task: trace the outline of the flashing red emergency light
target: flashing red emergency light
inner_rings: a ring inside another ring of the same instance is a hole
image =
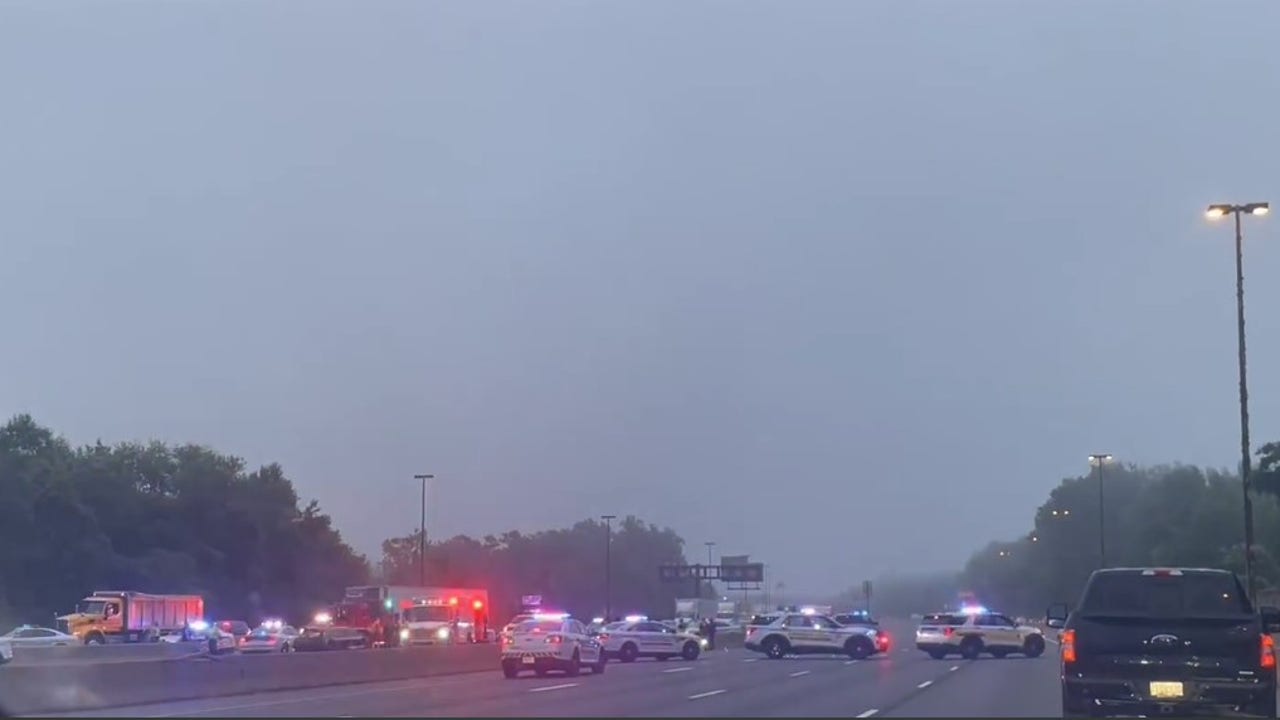
[[[473,609],[478,610],[482,609],[484,604],[481,600],[478,599],[473,601]]]

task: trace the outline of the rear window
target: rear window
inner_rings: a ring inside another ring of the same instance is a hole
[[[1105,573],[1097,575],[1091,581],[1081,604],[1080,613],[1087,616],[1198,617],[1238,616],[1251,614],[1252,609],[1238,580],[1233,574],[1195,572],[1178,575],[1145,575],[1137,573]]]
[[[925,615],[922,620],[922,624],[931,625],[958,626],[964,625],[966,621],[966,616],[962,614],[937,613]]]
[[[513,631],[519,633],[544,632],[558,632],[562,630],[564,624],[560,621],[547,621],[530,620],[520,623]]]
[[[255,639],[269,639],[272,637],[272,633],[270,631],[263,629],[258,629],[250,633],[248,637]]]

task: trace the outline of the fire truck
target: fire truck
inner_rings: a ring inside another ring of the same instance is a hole
[[[403,623],[401,637],[405,642],[416,645],[486,642],[489,638],[489,598],[486,590],[469,588],[437,588],[415,588],[421,592],[410,597],[402,606],[401,615]]]
[[[356,629],[366,636],[369,647],[385,646],[390,647],[399,645],[406,636],[401,625],[401,608],[405,598],[422,589],[400,586],[354,586],[346,588],[343,600],[317,613],[314,619],[314,625],[324,627],[339,627]]]

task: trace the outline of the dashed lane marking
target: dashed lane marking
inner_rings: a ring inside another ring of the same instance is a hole
[[[567,683],[563,684],[546,686],[530,689],[529,692],[533,693],[544,692],[577,687],[580,683]]]
[[[918,684],[917,687],[919,689],[924,689],[932,685],[933,681],[929,680],[930,681],[925,681]]]
[[[949,672],[954,672],[959,670],[959,666],[957,664],[956,666],[952,666],[949,668]]]
[[[868,718],[876,715],[879,711],[878,709],[872,708],[861,713],[855,716],[857,718]]]
[[[689,700],[695,700],[718,695],[728,692],[724,689],[714,690],[695,694],[688,697]]]
[[[790,672],[790,677],[799,677],[804,676],[810,674],[811,670],[803,670],[791,673]]]
[[[855,660],[848,660],[843,663],[847,666],[856,664],[859,661]]]
[[[661,671],[665,674],[685,672],[693,670],[693,667],[689,666],[684,666],[665,670]]]
[[[747,658],[742,660],[742,662],[747,663],[752,663],[756,662],[760,659],[758,658]]]

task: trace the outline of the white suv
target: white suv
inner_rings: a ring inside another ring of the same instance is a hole
[[[916,632],[916,647],[936,659],[943,659],[949,654],[958,654],[965,659],[973,659],[985,652],[999,659],[1012,654],[1022,654],[1031,658],[1039,657],[1045,650],[1045,640],[1041,630],[1031,626],[1019,625],[1004,615],[984,609],[925,614]]]
[[[744,642],[746,649],[762,652],[772,659],[778,659],[790,654],[845,654],[854,659],[862,659],[878,653],[877,630],[861,626],[843,626],[824,615],[797,613],[783,613],[766,625],[749,625]]]

